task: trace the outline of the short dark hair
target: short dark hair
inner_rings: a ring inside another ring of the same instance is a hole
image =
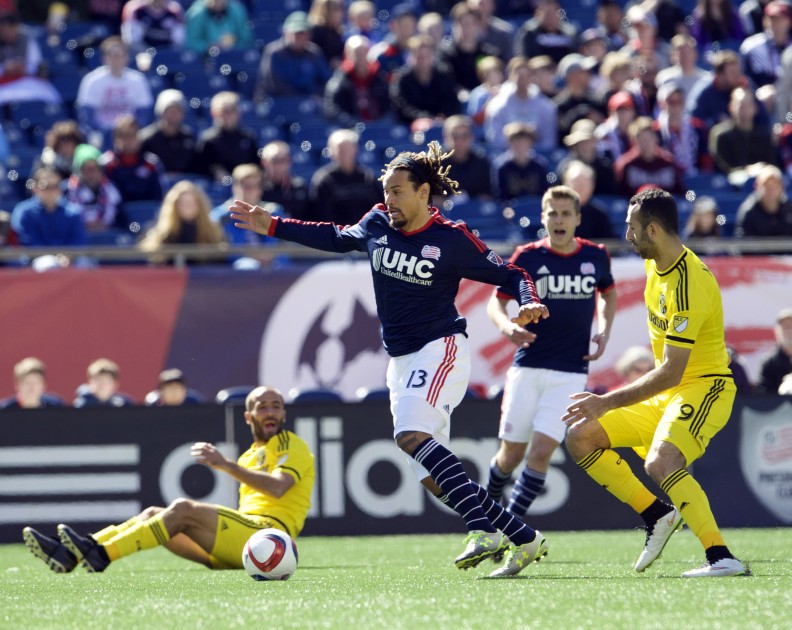
[[[650,187],[639,192],[628,201],[630,206],[637,206],[640,211],[639,219],[643,229],[652,221],[658,223],[668,234],[679,235],[679,223],[678,208],[675,200],[671,194],[657,187]]]

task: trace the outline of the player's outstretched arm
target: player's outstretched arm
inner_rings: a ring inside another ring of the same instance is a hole
[[[272,221],[272,217],[271,213],[260,207],[249,204],[240,200],[234,200],[229,209],[230,216],[234,223],[235,227],[258,233],[264,235],[268,234]]]

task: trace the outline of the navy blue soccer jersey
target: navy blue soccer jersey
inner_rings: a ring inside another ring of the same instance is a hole
[[[462,224],[448,221],[433,208],[430,221],[421,229],[409,233],[392,227],[383,204],[375,205],[356,225],[342,226],[330,223],[314,223],[274,217],[268,235],[321,250],[334,252],[367,251],[371,267],[378,315],[381,322],[383,343],[388,354],[395,357],[415,352],[431,341],[466,331],[466,320],[456,311],[455,300],[461,279],[465,278],[495,285],[504,285],[521,305],[539,301],[531,277],[523,270],[502,260]]]
[[[582,357],[590,353],[591,326],[596,306],[597,292],[606,293],[615,287],[611,271],[610,257],[604,246],[576,237],[578,247],[572,254],[561,254],[552,250],[547,238],[517,248],[510,259],[511,263],[526,270],[534,280],[539,299],[548,307],[551,316],[534,324],[530,324],[525,327],[537,335],[536,340],[527,348],[517,348],[513,362],[515,366],[542,368],[575,373],[588,373],[588,363]],[[514,298],[509,287],[500,287],[495,291],[498,297],[504,299]]]

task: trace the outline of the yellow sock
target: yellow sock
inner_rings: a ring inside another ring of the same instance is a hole
[[[661,487],[679,510],[684,520],[700,541],[705,549],[718,545],[725,545],[713,515],[706,495],[696,480],[685,469],[678,469],[672,473],[661,483]]]
[[[117,535],[127,530],[139,522],[137,515],[120,524],[110,525],[90,536],[100,544],[108,541]]]
[[[165,544],[170,540],[170,536],[162,520],[162,515],[156,515],[148,520],[138,523],[103,544],[109,557],[113,561],[136,552],[156,547]]]
[[[627,463],[613,449],[598,449],[589,454],[577,463],[597,482],[622,502],[626,503],[638,513],[642,512],[652,504],[656,498],[641,482],[634,474]]]

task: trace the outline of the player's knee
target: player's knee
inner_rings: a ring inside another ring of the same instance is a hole
[[[589,453],[596,448],[593,444],[591,437],[591,433],[587,428],[587,423],[578,423],[569,428],[565,441],[567,450],[576,462],[579,461]]]
[[[178,498],[169,504],[169,505],[166,509],[172,518],[182,521],[187,519],[192,512],[195,504],[195,502],[189,499],[183,498]]]
[[[141,519],[146,520],[151,518],[162,512],[165,508],[158,506],[149,506],[141,512],[140,517]]]
[[[503,442],[501,446],[497,459],[499,466],[503,472],[510,472],[517,468],[525,455],[526,448],[526,444],[507,443]]]
[[[411,454],[422,442],[431,437],[430,435],[419,431],[408,430],[399,432],[395,435],[395,440],[398,447],[407,454]]]

